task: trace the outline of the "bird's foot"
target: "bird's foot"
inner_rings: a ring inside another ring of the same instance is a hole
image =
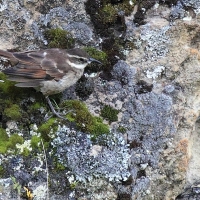
[[[72,111],[70,110],[66,113],[60,113],[56,111],[51,102],[48,96],[47,95],[46,99],[53,114],[54,115],[61,119],[66,120],[68,119],[62,116],[65,116],[70,112]]]

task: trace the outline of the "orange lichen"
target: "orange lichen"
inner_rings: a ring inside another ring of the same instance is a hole
[[[189,48],[190,55],[197,58],[199,61],[200,59],[200,53],[198,49],[194,48]]]
[[[188,166],[189,162],[189,158],[186,156],[184,156],[181,158],[180,159],[178,162],[178,167],[179,171],[183,171],[183,172],[187,171]]]
[[[178,167],[179,171],[181,171],[185,172],[187,170],[189,162],[189,158],[188,151],[189,142],[187,138],[183,138],[185,139],[180,140],[176,147],[176,151],[177,153],[181,153],[183,155],[180,155],[178,161],[177,159]]]
[[[176,148],[177,153],[178,152],[182,152],[183,154],[187,154],[188,150],[188,147],[189,143],[188,139],[184,138],[185,139],[180,140]]]

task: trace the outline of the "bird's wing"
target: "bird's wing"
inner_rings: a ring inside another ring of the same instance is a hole
[[[45,50],[33,51],[18,53],[13,53],[13,55],[19,62],[15,67],[9,68],[4,70],[3,72],[8,75],[9,75],[9,79],[18,82],[30,82],[30,78],[31,79],[35,81],[49,80],[53,79],[58,80],[64,76],[67,70],[68,71],[69,70],[69,66],[67,66],[66,59],[64,52],[64,50],[56,49],[49,49]]]

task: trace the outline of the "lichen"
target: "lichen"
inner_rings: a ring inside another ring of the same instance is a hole
[[[63,30],[59,28],[55,28],[57,29],[51,29],[46,31],[45,34],[46,37],[49,43],[48,46],[51,48],[61,48],[66,49],[73,48],[74,46],[74,42],[75,42],[71,34],[67,31]]]
[[[122,180],[127,180],[130,175],[128,167],[129,160],[130,156],[129,153],[129,149],[124,140],[122,134],[116,134],[118,135],[110,134],[105,134],[98,137],[104,137],[105,143],[102,151],[100,151],[95,155],[92,154],[92,147],[97,141],[93,142],[91,136],[82,132],[76,132],[76,133],[72,130],[65,126],[60,126],[57,132],[55,137],[52,142],[53,147],[55,150],[55,155],[60,163],[62,164],[74,174],[76,178],[75,181],[82,182],[91,181],[96,178],[100,177],[109,179],[109,180],[114,182]]]

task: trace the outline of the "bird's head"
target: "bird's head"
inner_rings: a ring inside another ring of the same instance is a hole
[[[77,48],[73,49],[65,50],[67,51],[68,59],[68,64],[75,68],[82,69],[83,69],[89,64],[92,62],[96,62],[100,64],[102,64],[101,62],[95,59],[90,57],[84,50]]]

